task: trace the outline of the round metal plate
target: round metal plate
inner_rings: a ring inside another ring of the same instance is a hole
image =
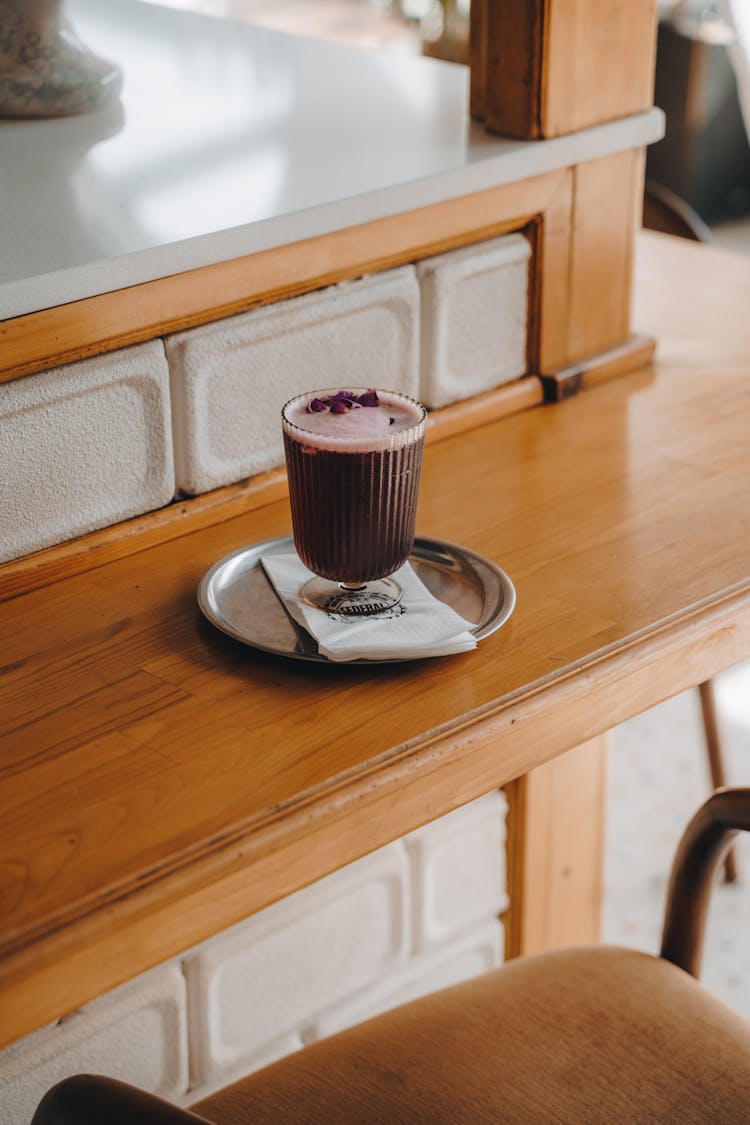
[[[198,590],[198,603],[203,613],[212,624],[233,638],[262,651],[295,659],[329,663],[328,658],[319,654],[315,640],[289,617],[260,564],[262,555],[288,553],[293,547],[293,538],[289,536],[268,540],[241,548],[220,560],[204,575]],[[514,611],[516,597],[514,586],[506,573],[494,563],[465,547],[433,538],[417,537],[409,560],[413,570],[434,596],[450,606],[473,625],[470,630],[479,641],[501,627]],[[355,663],[387,663],[382,660],[360,660]]]

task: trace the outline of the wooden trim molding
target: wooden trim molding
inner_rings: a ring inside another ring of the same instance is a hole
[[[595,354],[622,343],[629,336],[634,244],[643,198],[644,151],[640,149],[616,154],[579,165],[574,169],[573,210],[571,224],[571,249],[566,354],[568,363]]]
[[[71,361],[189,328],[369,273],[393,267],[520,229],[546,210],[567,170],[559,170],[322,236],[0,322],[0,383]]]
[[[622,344],[629,336],[630,295],[635,224],[641,208],[643,151],[638,148],[336,233],[0,322],[0,383],[81,358],[192,327],[338,282],[522,229],[532,243],[528,334],[528,372],[546,374],[560,371],[576,361]]]
[[[531,279],[529,341],[529,370],[542,375],[556,375],[574,364],[591,360],[597,366],[605,352],[626,347],[620,358],[624,370],[627,365],[631,310],[634,244],[643,191],[644,149],[634,149],[577,165],[561,177],[545,209],[530,228],[535,264]],[[633,367],[639,366],[642,358],[633,352]]]
[[[540,372],[556,369],[568,363],[568,347],[571,294],[571,262],[576,234],[573,223],[574,209],[575,169],[569,169],[535,225],[534,257],[535,267],[532,273],[530,294],[529,355],[529,371]]]

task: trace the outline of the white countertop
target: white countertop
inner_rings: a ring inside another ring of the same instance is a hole
[[[520,142],[491,137],[469,120],[467,68],[396,53],[378,52],[291,36],[246,24],[157,7],[134,0],[69,0],[68,9],[76,31],[88,46],[123,66],[123,94],[115,107],[82,117],[36,121],[0,121],[0,320],[307,238],[650,142],[663,135],[663,115],[657,110],[550,141]]]

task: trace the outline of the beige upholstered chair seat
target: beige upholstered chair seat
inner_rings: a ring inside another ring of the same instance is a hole
[[[343,1123],[584,1122],[747,1122],[750,1118],[750,1027],[682,970],[663,960],[610,946],[556,952],[519,960],[483,977],[402,1007],[289,1057],[197,1104],[192,1111],[219,1125]]]

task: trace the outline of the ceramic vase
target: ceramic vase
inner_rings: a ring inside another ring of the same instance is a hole
[[[85,113],[111,102],[119,93],[122,75],[119,67],[96,55],[80,42],[65,15],[63,0],[0,0],[0,117],[51,117]]]

